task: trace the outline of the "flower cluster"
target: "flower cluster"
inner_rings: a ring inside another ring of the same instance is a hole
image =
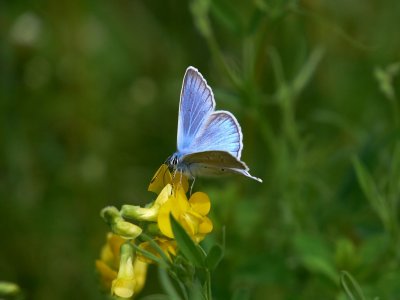
[[[96,266],[101,278],[102,284],[106,289],[111,290],[113,295],[124,298],[130,298],[141,291],[144,286],[146,278],[148,264],[137,257],[134,256],[133,247],[131,243],[125,243],[125,239],[112,233],[108,233],[107,238],[107,242],[103,247],[101,251],[100,259],[96,260]]]
[[[96,267],[101,277],[104,288],[111,289],[111,294],[123,298],[131,298],[143,288],[146,279],[147,265],[156,261],[155,258],[159,258],[162,250],[162,256],[172,262],[178,251],[170,221],[170,214],[175,219],[192,239],[196,243],[200,242],[206,235],[212,231],[213,226],[211,221],[207,216],[210,210],[210,199],[204,192],[196,192],[187,199],[188,185],[188,180],[182,173],[177,173],[172,176],[167,166],[162,165],[151,180],[148,190],[157,194],[156,199],[146,207],[123,205],[120,211],[114,207],[107,207],[102,210],[101,214],[103,218],[109,225],[112,232],[108,234],[107,244],[103,247],[100,260],[96,260]],[[151,240],[143,241],[140,236],[150,236]]]

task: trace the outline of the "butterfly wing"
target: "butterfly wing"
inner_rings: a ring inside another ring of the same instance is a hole
[[[215,109],[215,100],[211,88],[208,86],[206,81],[198,71],[198,70],[192,67],[188,67],[185,74],[182,87],[180,101],[178,122],[177,145],[177,149],[181,154],[190,152],[194,140],[202,128],[204,124]]]
[[[215,176],[225,174],[240,174],[260,182],[263,180],[253,176],[249,173],[249,169],[246,165],[231,154],[225,151],[205,151],[188,154],[182,158],[182,162],[186,167],[189,173],[193,176],[199,175],[208,176]]]
[[[217,151],[223,151],[228,152],[233,156],[240,159],[243,146],[242,139],[242,134],[240,126],[235,117],[230,113],[226,111],[214,111],[209,117],[201,130],[195,138],[191,146],[192,152]]]
[[[262,183],[262,180],[251,175],[247,166],[240,159],[243,146],[241,129],[235,117],[230,113],[226,111],[215,111],[215,102],[212,90],[197,69],[190,67],[186,70],[183,82],[180,101],[178,123],[177,150],[176,156],[180,159],[174,167],[192,175],[219,175],[229,173],[233,173],[240,174],[258,181]]]

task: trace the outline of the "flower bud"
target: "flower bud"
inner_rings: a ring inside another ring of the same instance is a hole
[[[121,216],[118,210],[114,206],[110,206],[104,208],[101,212],[102,218],[110,225],[113,232],[114,233],[126,239],[134,239],[141,234],[142,230],[140,227],[124,220]]]
[[[142,229],[138,226],[126,221],[123,221],[121,217],[121,220],[111,225],[111,228],[114,233],[126,239],[134,239],[140,235],[142,233]]]
[[[157,219],[158,212],[159,208],[158,206],[154,206],[150,208],[143,208],[139,206],[127,205],[123,205],[121,209],[121,214],[124,218],[128,218],[140,221],[156,221]]]
[[[136,281],[134,271],[133,262],[134,256],[133,251],[133,247],[130,243],[126,243],[121,246],[120,255],[120,265],[117,277],[112,283],[112,288],[111,290],[112,294],[122,298],[129,298],[133,296],[136,284]]]
[[[122,219],[119,212],[117,208],[113,206],[109,206],[104,208],[103,208],[100,214],[101,216],[105,221],[107,223],[111,225]]]

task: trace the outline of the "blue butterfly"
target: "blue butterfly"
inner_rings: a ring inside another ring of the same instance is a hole
[[[166,164],[173,170],[181,172],[194,178],[199,175],[206,176],[219,175],[229,173],[240,174],[260,182],[263,181],[249,174],[249,169],[240,159],[243,146],[242,139],[242,134],[240,126],[234,115],[227,111],[215,110],[215,102],[212,90],[200,72],[195,67],[188,67],[185,74],[182,87],[179,108],[177,140],[177,151],[167,159]]]

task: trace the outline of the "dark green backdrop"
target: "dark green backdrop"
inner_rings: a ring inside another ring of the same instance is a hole
[[[200,70],[214,90],[218,108],[232,111],[241,123],[244,135],[243,159],[251,168],[253,174],[264,179],[263,185],[244,178],[198,179],[194,189],[207,192],[211,196],[214,233],[204,242],[221,241],[223,226],[226,231],[226,256],[213,275],[213,293],[216,299],[306,299],[346,299],[339,284],[340,270],[346,270],[358,281],[367,298],[398,299],[400,291],[398,216],[400,161],[398,105],[400,57],[400,2],[396,0],[377,1],[294,1],[288,0],[230,1],[226,0],[160,1],[98,0],[94,1],[0,1],[0,280],[14,281],[20,285],[27,299],[101,299],[94,269],[94,263],[108,230],[98,213],[105,205],[145,204],[155,197],[146,191],[151,176],[168,155],[175,151],[177,114],[181,83],[186,67],[192,65]],[[144,294],[161,293],[156,274],[152,268]]]

